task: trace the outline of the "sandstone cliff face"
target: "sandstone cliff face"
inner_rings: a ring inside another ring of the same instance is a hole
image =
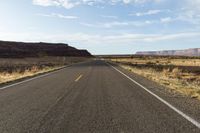
[[[137,52],[136,55],[162,55],[166,56],[164,55],[168,56],[172,55],[173,56],[200,56],[200,48],[195,48],[193,49],[179,50],[172,50],[158,51],[149,51]]]
[[[83,56],[81,57],[93,56],[86,50],[80,50],[62,43],[52,44],[54,43],[32,43],[14,42],[0,41],[0,58],[15,58],[28,57],[32,57],[51,56]]]

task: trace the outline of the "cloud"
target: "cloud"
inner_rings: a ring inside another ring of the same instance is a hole
[[[38,33],[15,33],[11,32],[13,33],[8,33],[0,34],[0,38],[3,38],[7,40],[20,41],[31,41],[35,42],[39,41],[50,42],[60,42],[72,44],[81,44],[84,48],[84,45],[100,45],[105,44],[107,45],[111,44],[113,45],[124,44],[135,45],[133,44],[153,43],[167,41],[173,41],[177,40],[182,41],[185,39],[187,40],[200,38],[200,33],[196,32],[186,32],[182,33],[166,34],[129,34],[109,35],[104,35],[80,33],[62,34],[58,34]]]
[[[101,4],[102,5],[111,4],[109,5],[114,5],[119,3],[126,4],[141,4],[153,2],[153,3],[157,3],[162,1],[164,0],[33,0],[33,4],[35,5],[46,6],[54,6],[63,7],[67,9],[70,9],[76,6],[81,5],[87,5],[92,6]]]
[[[104,26],[102,27],[109,28],[110,28],[118,26],[130,26],[139,27],[148,25],[153,23],[153,21],[120,21],[122,22],[118,21],[115,21],[111,22],[100,24]]]
[[[98,44],[98,41],[102,43],[113,44],[128,44],[141,43],[158,42],[174,40],[179,40],[191,38],[200,37],[200,33],[195,33],[197,32],[192,33],[193,32],[189,33],[184,33],[166,34],[123,34],[119,35],[103,36],[98,36],[98,38],[96,38],[96,36],[89,39],[93,39],[97,41]]]
[[[155,21],[150,21],[146,20],[148,21],[115,21],[100,23],[87,23],[81,22],[80,24],[84,26],[96,28],[107,28],[120,27],[129,26],[140,27],[148,25],[155,23],[157,22]]]
[[[176,11],[175,13],[176,15],[174,19],[175,20],[187,22],[194,25],[200,25],[200,0],[183,0],[182,4],[181,4],[182,6],[183,7],[177,10]]]
[[[164,17],[166,18],[161,18],[160,21],[162,23],[169,23],[175,21],[170,17]]]
[[[126,4],[137,3],[141,4],[150,2],[154,2],[157,3],[162,1],[164,0],[112,0],[114,1],[118,1],[116,2],[121,1]]]
[[[138,16],[138,17],[142,16],[151,15],[155,15],[161,12],[161,10],[150,10],[146,12],[139,12],[131,14],[129,15],[134,16]]]
[[[110,28],[118,26],[118,27],[121,26],[127,26],[130,24],[126,22],[122,22],[114,21],[113,22],[101,23],[89,23],[81,22],[80,24],[87,27],[96,28]]]
[[[78,17],[76,16],[68,16],[61,14],[56,13],[53,13],[49,14],[38,14],[36,15],[47,17],[55,17],[63,19],[78,19]]]
[[[38,5],[44,6],[48,6],[57,5],[58,7],[59,3],[57,1],[47,0],[33,0],[33,4]]]
[[[61,6],[67,9],[70,9],[80,4],[80,2],[78,1],[73,1],[73,2],[69,0],[33,0],[33,4],[35,5],[46,6]]]
[[[105,15],[101,15],[102,18],[114,19],[118,19],[118,16],[113,16]]]
[[[167,34],[162,34],[156,35],[152,37],[144,39],[146,40],[144,41],[152,42],[165,41],[176,40],[180,40],[184,39],[193,38],[200,37],[200,33],[198,32],[184,32],[182,33]]]
[[[186,5],[185,3],[186,7],[187,7],[193,10],[200,11],[200,1],[198,0],[184,0],[186,1]]]
[[[102,25],[103,28],[110,28],[118,26],[129,26],[130,24],[130,22],[126,22],[124,21],[125,22],[114,21],[112,22],[110,22],[99,24]],[[133,22],[132,21],[132,23],[133,23]]]

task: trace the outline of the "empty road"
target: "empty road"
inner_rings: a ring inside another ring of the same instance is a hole
[[[134,81],[143,82],[136,78],[132,80],[131,73],[126,72],[126,74],[117,66],[112,67],[104,61],[98,60],[94,60],[84,63],[76,64],[45,76],[39,77],[32,80],[4,88],[0,88],[0,133],[200,133],[198,126],[199,123],[191,117],[187,118],[187,113],[180,114],[179,110],[175,110],[166,103],[156,95],[150,93]]]

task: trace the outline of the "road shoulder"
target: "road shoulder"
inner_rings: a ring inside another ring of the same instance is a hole
[[[157,83],[139,75],[129,71],[112,62],[112,64],[110,61],[110,63],[125,74],[129,76],[131,78],[137,82],[141,84],[154,93],[168,102],[177,108],[190,116],[191,117],[196,119],[194,120],[200,121],[200,101],[196,99],[190,97],[184,96],[178,93],[170,91],[170,89],[158,84],[159,83]]]

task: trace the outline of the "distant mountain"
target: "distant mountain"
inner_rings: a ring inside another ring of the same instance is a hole
[[[15,58],[28,57],[32,57],[51,56],[80,56],[84,57],[89,56],[93,56],[86,50],[80,50],[70,46],[67,45],[69,44],[57,43],[42,43],[44,42],[36,43],[30,43],[18,42],[0,41],[0,57],[3,58]]]
[[[194,49],[179,50],[172,50],[158,51],[150,51],[136,52],[136,55],[157,55],[172,56],[200,56],[200,48],[192,48]]]

